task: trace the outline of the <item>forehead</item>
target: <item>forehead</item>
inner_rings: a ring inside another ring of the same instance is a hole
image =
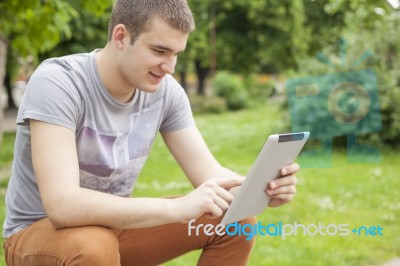
[[[145,30],[138,36],[137,42],[141,42],[142,44],[163,46],[167,47],[174,51],[179,52],[185,49],[187,40],[189,34],[174,28],[162,19],[157,17],[152,17],[146,24]]]

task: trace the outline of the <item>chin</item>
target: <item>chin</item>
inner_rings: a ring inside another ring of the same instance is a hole
[[[141,87],[143,88],[141,90],[148,93],[153,93],[157,92],[159,88],[159,84],[155,85]]]

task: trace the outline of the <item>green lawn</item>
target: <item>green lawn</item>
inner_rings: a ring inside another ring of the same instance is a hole
[[[334,150],[332,168],[302,169],[298,176],[297,195],[293,202],[283,207],[267,210],[257,218],[264,225],[272,223],[292,224],[296,222],[305,225],[321,223],[326,226],[331,225],[348,224],[348,229],[363,226],[382,226],[384,236],[359,236],[351,233],[347,236],[302,235],[302,231],[296,236],[289,236],[284,240],[278,236],[259,236],[249,265],[381,265],[385,262],[400,256],[400,227],[399,223],[400,211],[399,177],[400,167],[398,160],[400,153],[392,151],[382,151],[382,162],[369,164],[347,162],[345,150]],[[290,121],[285,121],[280,110],[273,106],[219,115],[196,115],[197,123],[210,148],[221,163],[243,174],[247,172],[269,133],[281,133],[282,127]],[[158,137],[134,191],[134,196],[158,196],[182,194],[190,190],[191,186]],[[193,252],[164,265],[195,265],[199,252]],[[3,155],[10,149],[2,147],[0,154],[0,169],[9,164],[9,155]],[[4,195],[6,184],[3,180],[0,189],[1,221],[4,217]],[[14,135],[7,135],[5,145],[11,141]],[[0,266],[5,264],[1,257]]]

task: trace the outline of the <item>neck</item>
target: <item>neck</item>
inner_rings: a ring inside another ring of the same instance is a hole
[[[127,86],[123,81],[117,67],[115,60],[108,60],[115,57],[111,52],[107,44],[104,49],[96,53],[96,62],[100,77],[106,88],[112,97],[118,101],[124,103],[128,103],[133,99],[136,89],[134,88],[127,88]]]

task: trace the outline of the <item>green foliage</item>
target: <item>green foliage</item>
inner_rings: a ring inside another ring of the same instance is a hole
[[[360,16],[352,15],[352,24],[343,31],[343,41],[342,46],[326,46],[320,53],[319,60],[312,58],[300,62],[301,73],[297,73],[296,76],[306,76],[331,74],[342,72],[347,73],[351,71],[362,71],[366,69],[371,69],[377,77],[377,84],[379,95],[379,101],[381,118],[383,127],[381,131],[374,133],[369,133],[362,136],[363,140],[378,146],[385,145],[399,145],[400,141],[400,44],[400,40],[396,34],[387,34],[396,32],[400,25],[400,13],[388,10],[385,14],[367,24],[368,30],[360,30],[360,24],[364,25],[364,16],[362,11]]]
[[[6,38],[15,53],[21,56],[26,56],[32,54],[36,56],[37,52],[49,50],[60,41],[61,36],[71,37],[72,33],[68,25],[72,18],[76,17],[78,14],[67,1],[24,1],[19,0],[3,2],[0,7],[2,11],[2,15],[0,19],[0,31]]]
[[[352,35],[351,32],[355,32],[356,28],[350,28],[346,35],[349,40],[349,45],[356,47],[359,55],[361,49],[365,50],[370,49],[373,53],[367,62],[368,66],[375,70],[377,74],[383,127],[382,130],[378,135],[382,142],[391,145],[400,145],[400,40],[396,34],[389,34],[397,32],[400,26],[400,13],[391,11],[382,16],[382,19],[374,21],[369,31],[365,31]],[[369,138],[377,139],[376,135]]]
[[[190,96],[190,102],[192,110],[195,113],[222,113],[226,111],[227,111],[227,103],[225,99],[225,98],[220,97],[216,96],[212,96],[192,95],[194,96]]]
[[[302,60],[322,47],[327,43],[331,43],[337,39],[340,33],[340,29],[345,25],[345,10],[337,9],[331,11],[326,8],[326,1],[257,0],[253,1],[242,0],[234,1],[228,0],[208,1],[190,0],[189,3],[195,16],[197,28],[191,35],[187,47],[187,52],[182,57],[181,61],[186,63],[177,66],[179,71],[187,69],[187,64],[194,61],[199,62],[202,67],[206,69],[210,67],[215,58],[213,50],[216,50],[216,64],[218,70],[224,70],[247,75],[255,73],[280,73],[289,69],[298,70],[298,62]],[[216,27],[216,44],[212,40],[212,31]],[[212,10],[216,10],[216,15],[214,19]]]
[[[383,72],[379,72],[379,84],[381,111],[383,127],[381,132],[368,137],[378,143],[382,142],[394,146],[398,147],[400,144],[400,89],[399,76],[394,73],[396,71],[391,71]],[[399,69],[397,69],[398,74]]]
[[[37,0],[31,1],[16,0],[12,1],[4,1],[0,3],[0,10],[2,15],[0,17],[0,36],[4,37],[9,47],[7,66],[7,72],[12,77],[19,57],[25,57],[29,55],[37,59],[38,54],[48,52],[56,46],[59,42],[75,38],[81,40],[80,36],[84,36],[89,43],[96,38],[99,42],[105,39],[97,32],[87,25],[98,25],[99,17],[103,14],[105,10],[111,6],[113,0],[79,1],[57,1],[53,0],[47,1],[41,1]],[[107,32],[107,26],[101,30]],[[82,47],[74,49],[75,51]]]
[[[210,7],[213,2],[212,1],[194,0],[188,0],[188,3],[194,15],[195,25],[196,23],[196,29],[190,35],[186,50],[188,51],[183,54],[182,53],[183,61],[187,61],[189,57],[191,61],[197,60],[201,60],[204,67],[209,66],[210,62],[210,57],[211,49],[209,41],[210,31]]]
[[[0,8],[2,16],[0,18],[0,33],[6,37],[12,48],[14,53],[21,56],[32,55],[37,55],[37,53],[47,51],[54,47],[62,39],[70,39],[76,32],[71,30],[70,23],[71,21],[78,18],[81,12],[87,12],[98,15],[103,13],[105,9],[109,8],[113,1],[109,0],[83,1],[40,1],[36,0],[32,1],[15,0],[0,3]]]
[[[246,90],[248,94],[248,105],[254,106],[255,105],[265,104],[268,98],[272,96],[274,92],[274,86],[273,82],[269,81],[260,81],[263,77],[257,75],[252,74],[245,76],[243,79],[243,85]]]
[[[230,73],[226,71],[221,71],[216,74],[213,84],[214,93],[218,96],[225,98],[227,102],[228,108],[231,110],[237,110],[245,108],[247,106],[248,94],[244,88],[242,80],[236,75]]]
[[[104,13],[105,6],[102,6],[103,13],[99,14],[97,10],[88,10],[84,9],[79,5],[80,1],[78,3],[74,3],[74,9],[79,10],[79,15],[70,22],[69,26],[74,34],[69,38],[62,38],[57,46],[50,50],[39,55],[40,61],[50,57],[56,57],[71,54],[86,52],[102,47],[106,44],[108,35],[108,27],[109,13]]]
[[[249,107],[253,107],[265,104],[269,98],[274,94],[274,87],[273,82],[269,81],[266,76],[248,75],[241,77],[237,74],[226,71],[219,71],[215,77],[213,83],[213,90],[216,95],[226,99],[229,110],[237,110]]]
[[[303,77],[289,80],[286,85],[292,122],[292,131],[311,131],[311,137],[322,139],[351,134],[359,134],[375,132],[381,129],[380,112],[377,91],[377,85],[374,71],[364,70],[363,71],[341,72],[317,76]]]

